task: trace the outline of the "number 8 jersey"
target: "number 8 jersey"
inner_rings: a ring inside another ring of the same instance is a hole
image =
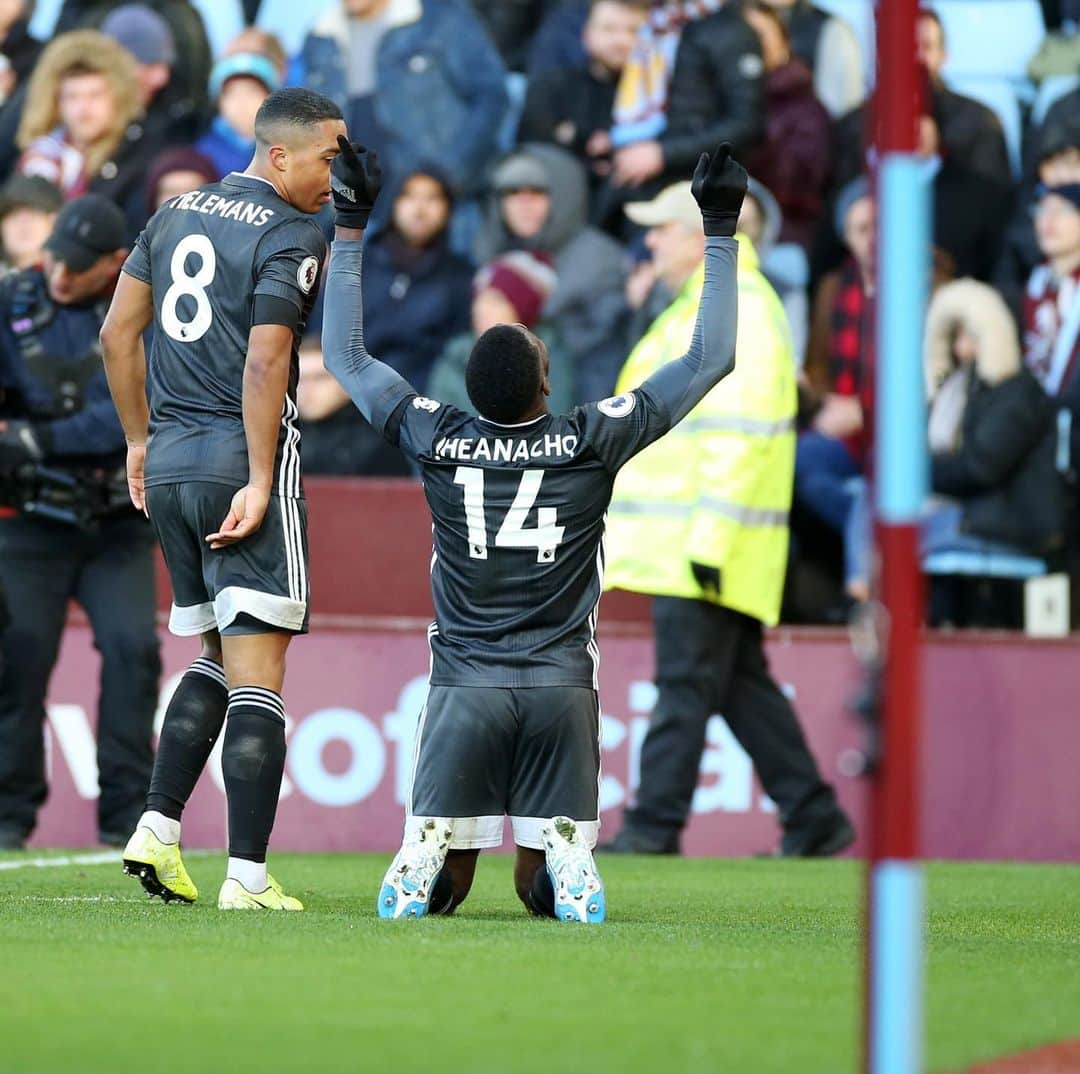
[[[242,384],[250,329],[256,322],[294,325],[293,356],[279,439],[274,492],[287,497],[301,497],[296,398],[299,342],[313,306],[326,251],[325,239],[313,219],[285,202],[268,181],[234,172],[219,183],[209,185],[167,201],[147,224],[123,270],[152,287],[155,310],[154,337],[148,365],[150,425],[146,470],[146,486],[197,479],[222,483],[238,489],[247,483],[249,468],[242,412]]]
[[[372,424],[419,464],[433,520],[432,587],[436,619],[429,629],[432,657],[431,684],[518,688],[558,685],[596,687],[599,658],[595,629],[603,581],[603,533],[616,472],[628,459],[669,429],[668,411],[645,391],[639,391],[580,407],[565,416],[547,414],[520,426],[499,425],[421,396],[381,399]]]

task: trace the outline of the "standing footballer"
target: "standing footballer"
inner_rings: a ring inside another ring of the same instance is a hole
[[[514,885],[530,911],[568,921],[602,922],[606,912],[604,890],[591,853],[598,834],[599,742],[597,608],[602,589],[604,520],[618,468],[680,421],[733,366],[736,334],[736,224],[748,178],[726,146],[699,161],[693,183],[707,237],[705,283],[692,348],[633,391],[556,417],[548,411],[548,357],[543,341],[520,325],[497,325],[477,339],[466,369],[466,388],[480,418],[423,397],[365,350],[362,325],[361,238],[379,189],[378,167],[371,154],[341,138],[341,153],[332,167],[337,226],[328,280],[323,339],[324,361],[371,424],[419,465],[434,523],[432,582],[436,618],[429,630],[432,659],[429,698],[421,722],[404,841],[385,878],[376,906],[384,919],[450,911],[468,895],[480,849],[500,845],[505,814],[510,816],[517,849]]]
[[[174,590],[169,630],[181,636],[202,636],[202,652],[181,680],[167,709],[144,813],[124,852],[124,867],[152,895],[192,902],[198,895],[180,857],[181,813],[225,723],[222,765],[228,803],[229,859],[217,905],[224,909],[303,909],[266,872],[266,851],[274,821],[285,760],[285,710],[281,695],[287,646],[308,624],[306,512],[301,485],[296,401],[299,340],[310,313],[326,251],[323,235],[310,216],[330,200],[330,165],[345,127],[336,104],[306,89],[285,89],[269,95],[256,116],[256,153],[247,170],[171,200],[151,219],[126,264],[101,334],[109,383],[128,441],[128,479],[132,502],[150,516],[162,547]],[[154,321],[154,341],[148,368],[141,333]]]

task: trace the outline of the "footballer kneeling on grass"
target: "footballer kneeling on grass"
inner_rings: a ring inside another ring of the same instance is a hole
[[[705,283],[691,348],[629,393],[556,415],[548,411],[549,365],[545,343],[521,325],[497,325],[479,336],[466,367],[466,389],[479,417],[419,395],[402,377],[367,352],[363,337],[361,289],[362,235],[379,191],[380,173],[374,154],[343,138],[331,171],[337,227],[327,284],[323,340],[324,361],[371,425],[419,466],[433,520],[432,588],[436,617],[429,630],[432,660],[429,697],[418,728],[417,752],[403,844],[385,877],[376,905],[381,918],[413,917],[450,912],[468,896],[480,849],[501,845],[504,817],[510,816],[516,845],[515,886],[524,905],[535,914],[576,922],[601,923],[606,915],[605,892],[592,855],[598,833],[599,735],[597,613],[602,588],[604,520],[619,467],[678,423],[735,364],[737,245],[733,237],[748,178],[726,145],[700,159],[692,182],[707,238]]]

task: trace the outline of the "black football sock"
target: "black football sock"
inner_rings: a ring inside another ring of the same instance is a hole
[[[555,892],[545,864],[537,868],[533,880],[530,895],[530,908],[536,916],[555,918]]]
[[[224,722],[228,696],[225,674],[220,664],[201,656],[191,665],[178,684],[166,710],[146,803],[146,810],[158,812],[179,822],[183,810],[204,768]]]
[[[229,696],[222,764],[228,804],[229,856],[260,863],[265,862],[266,852],[276,813],[285,760],[285,709],[280,694],[261,687],[246,686],[230,690]]]

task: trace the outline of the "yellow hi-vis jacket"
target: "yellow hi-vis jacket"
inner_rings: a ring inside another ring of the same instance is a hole
[[[738,327],[735,370],[712,389],[685,420],[629,462],[618,475],[607,521],[605,587],[713,601],[772,625],[778,621],[787,560],[795,449],[796,373],[787,321],[779,298],[759,270],[757,254],[749,240],[739,234],[737,289]],[[631,353],[621,373],[616,393],[634,389],[665,363],[683,355],[690,346],[704,279],[703,264]],[[691,560],[719,568],[721,584],[718,596],[703,591],[691,573]]]

